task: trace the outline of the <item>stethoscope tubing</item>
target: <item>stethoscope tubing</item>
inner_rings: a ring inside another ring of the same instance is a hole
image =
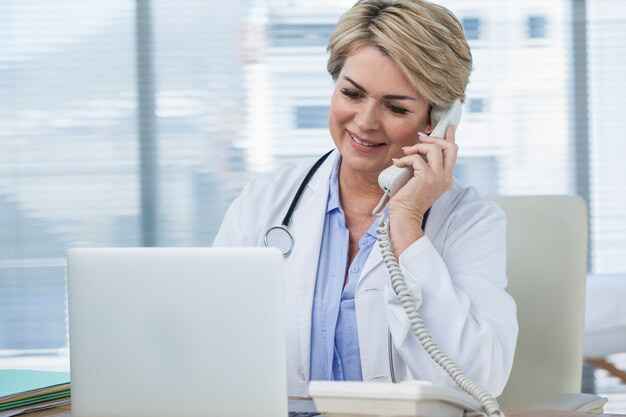
[[[272,243],[280,244],[285,243],[285,245],[277,246],[280,251],[282,252],[284,257],[289,256],[293,250],[295,242],[293,237],[288,229],[292,216],[304,190],[317,170],[334,150],[335,149],[329,151],[317,160],[315,164],[310,169],[300,185],[294,197],[280,226],[274,226],[267,230],[264,236],[264,246],[269,247],[276,246]]]
[[[325,154],[317,160],[315,164],[311,168],[301,183],[295,195],[281,224],[285,228],[287,228],[289,224],[294,211],[298,203],[305,188],[308,184],[313,176],[322,164],[334,150],[334,149]]]
[[[264,245],[267,247],[277,247],[282,253],[284,257],[288,257],[292,253],[295,243],[293,236],[288,229],[292,216],[301,198],[303,192],[313,176],[328,157],[335,149],[329,151],[317,160],[315,164],[310,169],[300,185],[290,204],[286,214],[282,221],[280,226],[274,226],[268,229],[264,235]],[[428,209],[424,216],[422,224],[422,230],[425,230],[426,223],[431,209]]]

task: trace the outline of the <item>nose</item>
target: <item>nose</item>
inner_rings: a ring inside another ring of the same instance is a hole
[[[380,121],[379,118],[379,110],[376,102],[370,99],[363,103],[362,104],[359,109],[355,116],[355,122],[358,128],[363,132],[373,131],[378,129]]]

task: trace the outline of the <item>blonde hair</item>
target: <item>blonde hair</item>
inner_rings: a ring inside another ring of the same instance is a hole
[[[405,77],[429,103],[447,107],[457,98],[463,101],[472,67],[472,56],[461,25],[455,16],[445,8],[425,1],[415,0],[360,0],[341,17],[330,37],[327,49],[330,55],[326,68],[336,82],[347,57],[361,46],[376,46],[396,63]]]

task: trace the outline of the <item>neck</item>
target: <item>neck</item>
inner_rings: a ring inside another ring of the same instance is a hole
[[[340,199],[343,210],[347,213],[352,213],[370,216],[372,211],[376,206],[383,195],[383,191],[378,184],[378,174],[366,174],[353,171],[349,169],[342,163],[339,172],[339,189]]]

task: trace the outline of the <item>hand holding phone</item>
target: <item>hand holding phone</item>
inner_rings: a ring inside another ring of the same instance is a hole
[[[317,381],[310,383],[309,393],[314,397],[318,410],[330,415],[339,415],[336,410],[346,414],[362,412],[366,403],[369,409],[381,408],[375,414],[390,413],[390,399],[399,400],[401,389],[420,390],[408,394],[406,398],[416,401],[411,406],[411,411],[397,411],[397,414],[423,416],[464,415],[464,410],[484,412],[490,416],[502,416],[498,403],[490,394],[469,379],[459,368],[437,345],[429,334],[417,308],[414,296],[408,289],[398,259],[400,253],[424,234],[421,228],[423,223],[419,222],[419,233],[414,233],[416,222],[405,223],[401,218],[391,226],[386,214],[382,210],[385,202],[399,190],[419,171],[424,171],[416,175],[435,176],[435,184],[426,185],[418,181],[398,200],[408,208],[409,216],[416,208],[415,203],[432,204],[429,198],[436,197],[451,177],[456,157],[456,147],[454,143],[454,132],[450,132],[445,144],[437,144],[435,138],[443,138],[449,125],[458,125],[461,117],[461,100],[455,100],[449,109],[433,108],[431,112],[431,124],[435,126],[431,135],[433,139],[424,134],[419,134],[424,144],[404,149],[407,156],[423,155],[432,151],[430,163],[411,158],[411,167],[400,167],[393,165],[379,174],[379,184],[385,192],[372,214],[379,217],[377,232],[379,247],[387,268],[393,289],[410,320],[411,329],[423,347],[435,362],[443,368],[466,393],[437,388],[430,390],[430,384],[415,383],[411,385],[389,384],[389,393],[380,395],[381,386],[370,387],[360,383],[353,387],[335,382],[316,385]],[[426,409],[422,404],[418,404],[418,396],[426,405],[438,407]],[[393,360],[390,358],[390,372],[393,380]],[[423,191],[431,196],[421,195]],[[443,160],[434,160],[440,156]],[[448,153],[447,164],[444,162]]]
[[[443,108],[434,106],[431,112],[431,124],[435,127],[429,136],[436,137],[444,137],[446,130],[449,125],[458,125],[461,119],[462,107],[460,100],[456,99],[450,108]],[[409,167],[403,168],[392,165],[379,174],[378,182],[380,187],[391,196],[392,196],[413,177],[413,169]]]

